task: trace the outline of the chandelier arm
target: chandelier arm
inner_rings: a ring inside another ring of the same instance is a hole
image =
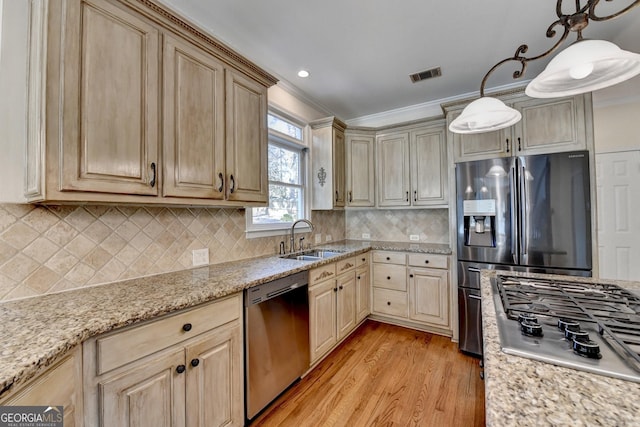
[[[590,3],[588,15],[589,19],[596,21],[606,21],[617,17],[624,14],[633,8],[640,5],[640,0],[636,0],[625,8],[613,14],[601,17],[595,14],[595,7],[599,2],[599,0],[595,1],[595,0]],[[606,0],[611,1],[613,0]]]
[[[521,69],[514,71],[513,78],[516,79],[520,78],[525,74],[528,62],[542,58],[556,51],[559,47],[566,39],[570,32],[568,26],[563,24],[560,19],[552,24],[547,31],[547,37],[553,37],[556,33],[553,27],[557,25],[563,25],[564,31],[562,35],[553,46],[543,53],[533,57],[527,58],[521,55],[527,52],[528,46],[524,44],[519,46],[513,57],[506,58],[495,64],[485,75],[482,80],[480,88],[480,96],[483,97],[486,83],[490,75],[498,68],[507,62],[514,61],[521,63]]]

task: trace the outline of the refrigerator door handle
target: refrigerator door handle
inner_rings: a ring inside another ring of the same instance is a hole
[[[511,226],[511,253],[514,264],[518,264],[517,253],[518,235],[517,231],[518,223],[517,213],[519,210],[516,201],[516,194],[517,190],[516,183],[516,169],[512,165],[511,169],[510,180],[511,190],[510,188],[511,204],[510,218]]]
[[[527,248],[528,244],[527,239],[527,207],[526,203],[527,199],[527,186],[526,179],[528,171],[524,165],[521,169],[520,180],[520,185],[521,189],[520,194],[521,228],[520,237],[522,241],[521,246],[521,250],[523,255],[527,255]]]

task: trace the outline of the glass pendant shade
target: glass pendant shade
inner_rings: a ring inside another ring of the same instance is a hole
[[[489,97],[481,97],[468,105],[457,118],[452,121],[449,126],[449,130],[454,133],[465,134],[483,133],[501,129],[508,127],[518,122],[521,118],[521,112],[509,107],[497,98]]]
[[[550,98],[574,95],[593,91],[617,84],[640,74],[640,54],[623,50],[613,43],[602,40],[581,40],[572,44],[553,58],[544,71],[531,81],[526,88],[525,92],[528,96],[536,98]]]

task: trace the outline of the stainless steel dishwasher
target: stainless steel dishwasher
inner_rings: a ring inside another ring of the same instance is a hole
[[[301,376],[309,367],[309,327],[308,272],[301,272],[277,280],[253,287],[245,290],[245,394],[245,415],[247,420],[251,420],[274,399]]]

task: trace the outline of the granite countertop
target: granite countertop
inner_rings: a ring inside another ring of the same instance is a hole
[[[0,355],[0,399],[10,390],[24,383],[53,364],[69,350],[92,336],[220,298],[254,286],[368,251],[373,249],[445,254],[451,254],[450,246],[441,244],[418,244],[346,240],[317,247],[345,252],[339,256],[313,262],[284,259],[277,256],[269,256],[214,265],[107,284],[19,300],[0,303],[0,340],[2,344]]]
[[[483,270],[481,278],[484,351],[486,426],[596,426],[640,426],[640,384],[553,365],[503,353],[501,349],[496,321],[494,301],[492,297],[490,279],[501,272]],[[612,283],[629,289],[640,290],[640,282],[625,282],[596,279],[574,278],[563,276],[562,280],[594,281]],[[545,275],[508,272],[504,274],[530,277],[550,277]]]

